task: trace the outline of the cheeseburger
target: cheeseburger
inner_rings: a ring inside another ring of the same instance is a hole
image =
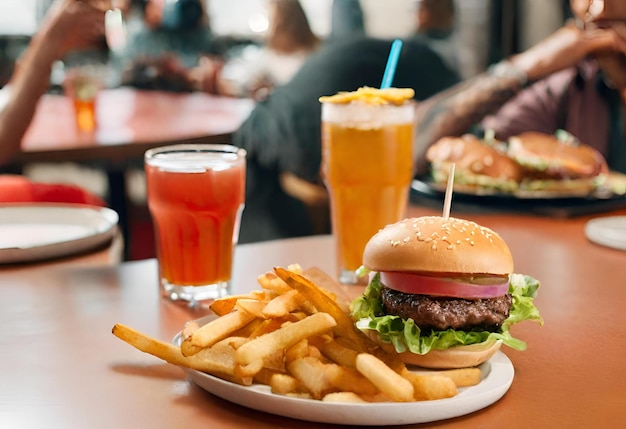
[[[457,368],[475,366],[487,360],[504,344],[521,351],[526,348],[525,343],[510,336],[510,325],[525,320],[533,320],[542,323],[539,312],[532,302],[540,283],[530,277],[513,273],[513,261],[509,248],[498,234],[471,221],[433,216],[407,219],[385,227],[370,239],[365,248],[363,258],[363,268],[370,271],[370,282],[363,295],[352,303],[351,310],[358,327],[387,348],[395,348],[405,363],[432,368]]]

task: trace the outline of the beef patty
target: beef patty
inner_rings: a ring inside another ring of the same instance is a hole
[[[404,319],[412,319],[421,330],[445,330],[451,328],[457,330],[464,330],[468,331],[475,327],[486,330],[496,330],[508,316],[512,301],[510,294],[495,298],[477,299],[468,299],[409,294],[383,287],[381,293],[381,298],[385,314],[396,315]]]

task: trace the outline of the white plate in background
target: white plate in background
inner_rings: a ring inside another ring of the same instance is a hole
[[[587,222],[585,226],[585,234],[589,240],[597,244],[621,250],[626,250],[626,216],[609,216],[607,217],[601,217],[593,219]]]
[[[90,250],[102,245],[112,238],[115,233],[119,218],[116,212],[107,208],[75,204],[0,204],[0,264],[29,262],[71,255]]]

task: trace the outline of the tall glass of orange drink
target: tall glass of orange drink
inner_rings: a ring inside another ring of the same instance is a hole
[[[160,280],[165,295],[173,300],[183,300],[194,306],[201,300],[217,298],[228,294],[232,271],[233,251],[238,239],[240,218],[244,207],[245,193],[245,173],[246,153],[244,149],[228,145],[187,144],[168,146],[148,150],[145,155],[145,165],[149,208],[154,222]]]
[[[330,196],[332,229],[336,242],[338,277],[342,283],[352,284],[362,282],[354,272],[362,265],[362,254],[367,241],[383,226],[401,220],[405,215],[409,189],[413,174],[413,145],[415,129],[415,104],[411,101],[414,90],[393,88],[387,89],[361,88],[354,92],[348,92],[321,98],[322,106],[322,174]]]

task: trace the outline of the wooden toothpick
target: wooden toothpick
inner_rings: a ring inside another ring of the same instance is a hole
[[[454,177],[455,165],[453,162],[450,166],[449,175],[446,188],[444,201],[443,216],[444,219],[448,219],[450,214],[451,202],[453,190]]]

